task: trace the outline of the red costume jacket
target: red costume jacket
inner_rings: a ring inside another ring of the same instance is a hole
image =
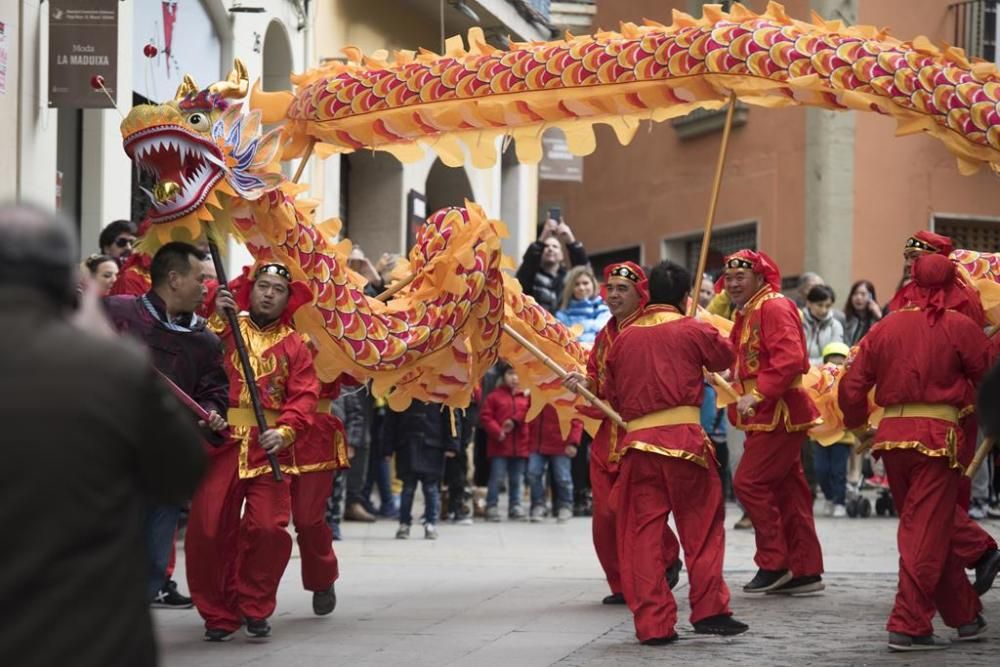
[[[735,404],[729,407],[730,422],[743,431],[772,431],[780,428],[790,432],[805,431],[817,423],[819,412],[802,386],[802,376],[810,367],[801,318],[795,303],[765,284],[736,315],[730,338],[737,351],[735,374],[744,394],[756,391],[763,399],[755,408],[754,417],[743,417],[737,412]]]
[[[620,325],[614,316],[608,322],[598,333],[588,358],[587,373],[593,393],[599,398],[606,400],[607,364],[608,355],[612,346],[622,329],[635,319],[639,310],[624,320]],[[588,405],[577,408],[582,414],[602,420],[591,444],[591,457],[598,457],[615,464],[621,457],[620,443],[621,435],[618,426],[596,407]]]
[[[123,263],[119,274],[110,291],[110,295],[126,295],[139,296],[148,292],[151,288],[150,270],[152,259],[151,255],[138,251],[132,253]]]
[[[313,365],[313,357],[302,337],[288,325],[278,321],[261,330],[246,313],[239,315],[239,325],[244,338],[269,426],[278,428],[293,445],[280,451],[278,457],[282,470],[290,474],[297,473],[294,451],[296,440],[312,427],[318,400],[319,384]],[[244,479],[269,474],[270,469],[265,452],[258,444],[258,431],[249,394],[228,325],[219,325],[217,316],[211,319],[225,346],[224,362],[230,385],[228,419],[232,435],[229,444],[239,447],[239,478]]]
[[[529,396],[521,391],[514,393],[505,385],[498,385],[487,397],[480,414],[480,423],[487,435],[487,454],[488,458],[501,457],[512,457],[527,458],[531,451],[530,430],[525,420],[530,404]],[[509,419],[515,423],[514,429],[501,440],[502,424]]]
[[[632,448],[691,461],[707,468],[714,459],[713,448],[700,424],[700,407],[703,400],[703,367],[716,373],[731,367],[736,357],[732,344],[708,324],[683,315],[670,305],[649,305],[616,338],[607,360],[607,394],[613,406],[630,426],[622,441],[622,451]]]
[[[915,449],[929,456],[946,456],[952,465],[958,467],[957,454],[963,433],[958,426],[958,413],[968,401],[968,383],[977,383],[988,368],[988,340],[974,320],[954,311],[946,311],[933,328],[921,310],[907,309],[892,314],[881,321],[863,338],[856,355],[840,382],[838,398],[848,428],[859,428],[867,422],[869,390],[876,386],[875,401],[887,410],[878,427],[873,451],[901,448]]]
[[[330,412],[332,400],[337,398],[340,392],[340,380],[330,383],[320,383],[319,398],[311,427],[294,446],[293,455],[296,471],[300,473],[345,469],[350,467],[343,422]]]
[[[566,446],[579,446],[583,431],[583,423],[579,420],[572,420],[568,437],[563,437],[560,427],[557,411],[550,405],[546,405],[535,419],[529,423],[531,442],[531,451],[542,455],[551,456],[565,455]]]

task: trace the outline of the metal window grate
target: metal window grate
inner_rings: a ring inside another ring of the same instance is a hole
[[[720,231],[713,232],[705,271],[714,276],[722,269],[723,261],[726,256],[741,249],[747,249],[756,250],[756,223]],[[702,238],[698,236],[685,242],[684,250],[685,266],[689,271],[696,271],[701,252]]]
[[[1000,253],[1000,221],[968,220],[960,220],[945,218],[935,218],[935,231],[952,238],[955,247],[982,252]]]
[[[954,45],[963,48],[968,56],[981,58],[996,63],[997,29],[998,0],[966,0],[948,6],[954,21]]]

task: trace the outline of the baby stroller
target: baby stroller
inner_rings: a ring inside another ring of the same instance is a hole
[[[874,509],[877,516],[897,516],[887,479],[884,474],[884,470],[880,463],[874,462],[870,456],[866,456],[863,463],[862,478],[857,484],[848,484],[846,510],[849,517],[855,517],[866,518],[871,516],[873,505],[870,498],[865,495],[863,491],[874,491]]]

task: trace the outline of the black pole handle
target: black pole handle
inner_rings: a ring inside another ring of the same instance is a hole
[[[249,391],[252,405],[259,431],[259,435],[264,433],[268,428],[257,385],[255,376],[239,326],[236,312],[230,308],[226,308],[225,312],[243,372],[245,382]],[[228,288],[228,281],[218,247],[214,241],[209,241],[209,247],[220,288]],[[283,478],[279,463],[274,454],[268,452],[267,456],[275,481],[281,482]]]

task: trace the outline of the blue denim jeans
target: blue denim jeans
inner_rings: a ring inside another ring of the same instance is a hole
[[[412,525],[412,508],[418,481],[422,486],[423,495],[425,504],[424,523],[433,525],[437,523],[437,519],[441,510],[441,477],[417,474],[409,476],[403,480],[403,487],[400,499],[400,524]]]
[[[571,466],[573,461],[566,455],[544,455],[534,452],[529,458],[527,475],[531,493],[531,508],[544,505],[545,485],[545,476],[547,465],[551,465],[553,477],[555,498],[554,497],[553,509],[557,510],[564,507],[572,510],[573,500],[573,484]]]
[[[180,511],[180,507],[163,505],[148,505],[144,521],[144,531],[147,551],[148,573],[146,594],[148,601],[152,601],[166,581],[166,573]]]
[[[508,495],[509,499],[508,512],[512,509],[521,505],[523,481],[526,469],[527,459],[516,457],[495,457],[490,459],[490,475],[487,496],[487,507],[494,507],[498,505],[500,484],[506,476],[508,484]]]
[[[847,444],[835,444],[825,447],[813,441],[813,459],[816,478],[826,499],[837,505],[845,505],[847,464],[850,454],[851,446]]]

